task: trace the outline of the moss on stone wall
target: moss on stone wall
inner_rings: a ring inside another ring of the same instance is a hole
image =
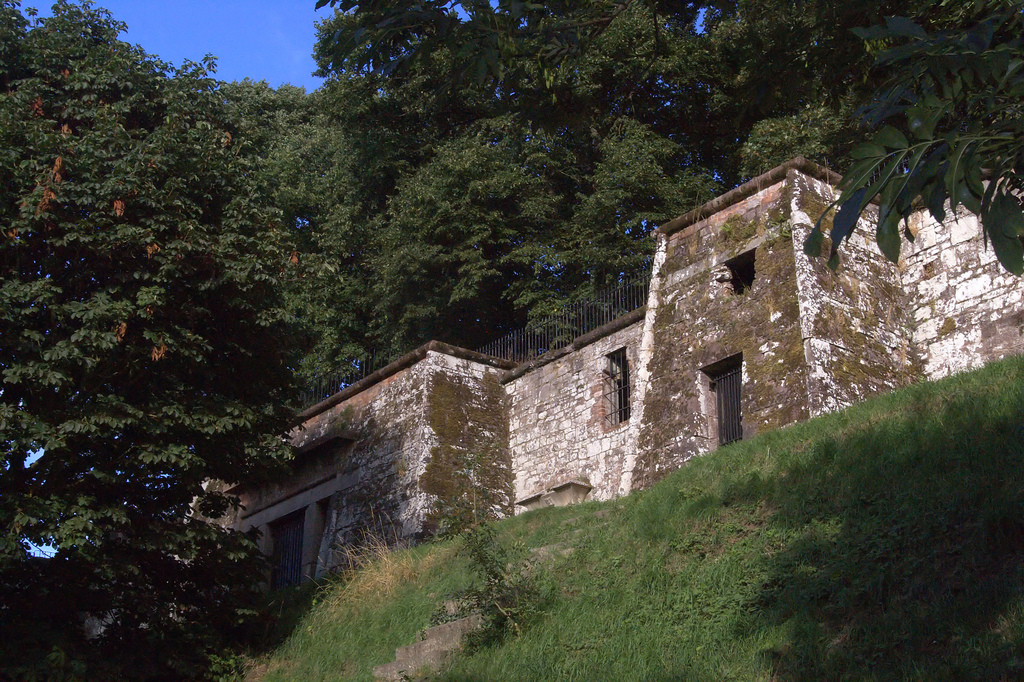
[[[707,268],[663,291],[653,326],[655,352],[650,362],[651,383],[647,391],[633,477],[633,487],[648,487],[690,458],[713,446],[706,411],[700,393],[702,368],[737,353],[743,353],[745,372],[742,402],[744,431],[748,435],[807,417],[806,366],[799,321],[794,254],[785,201],[780,200],[752,220],[734,217],[727,238],[708,230],[677,239],[669,256],[690,255],[690,264],[699,261],[692,256],[699,253]],[[753,234],[766,237],[755,252],[755,285],[742,294],[730,294],[712,279],[711,265],[744,249]]]
[[[800,192],[797,197],[797,204],[802,211],[807,214],[811,221],[815,224],[821,219],[820,229],[826,236],[830,234],[833,227],[833,222],[835,210],[829,208],[830,202],[815,192],[805,190]],[[828,244],[829,250],[827,251],[823,249],[823,255],[827,255],[831,249],[831,243]]]
[[[511,514],[513,505],[513,479],[508,440],[508,418],[505,394],[494,373],[487,373],[481,383],[477,385],[439,371],[434,376],[429,388],[427,421],[437,440],[419,485],[424,492],[436,498],[427,519],[441,532],[457,532],[480,521]]]
[[[740,243],[747,241],[755,236],[759,233],[759,225],[758,221],[748,220],[739,215],[733,215],[726,220],[721,226],[718,231],[719,239],[725,244],[730,245]]]

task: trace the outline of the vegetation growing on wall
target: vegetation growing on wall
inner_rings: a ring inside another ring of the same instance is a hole
[[[485,373],[479,388],[439,370],[434,375],[429,388],[427,422],[438,442],[431,450],[431,458],[420,481],[421,490],[436,497],[428,517],[441,533],[450,534],[458,533],[481,522],[509,515],[513,512],[513,479],[508,441],[508,418],[505,394],[494,372]]]
[[[783,234],[788,219],[789,188],[753,218],[736,213],[720,227],[710,223],[684,235],[677,233],[669,238],[665,270],[676,272],[699,263],[710,267],[664,291],[654,323],[654,354],[651,360],[651,385],[647,393],[633,482],[638,487],[650,486],[690,457],[715,447],[715,434],[708,433],[707,406],[701,403],[699,368],[742,351],[746,378],[743,388],[744,431],[749,434],[807,417],[804,349],[800,335],[792,240]],[[757,234],[766,237],[756,250],[754,287],[742,296],[716,293],[720,285],[712,280],[710,264],[734,255]],[[765,352],[762,347],[767,341],[773,346]]]

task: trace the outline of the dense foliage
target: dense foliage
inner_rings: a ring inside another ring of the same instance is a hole
[[[1002,266],[1017,275],[1024,274],[1024,217],[1019,198],[1024,187],[1024,45],[1021,3],[1010,0],[991,0],[963,10],[967,18],[981,12],[981,20],[965,30],[929,31],[906,17],[891,17],[885,24],[858,31],[860,36],[879,49],[878,64],[890,74],[885,87],[866,109],[867,120],[879,129],[870,140],[852,151],[855,162],[844,177],[841,208],[832,224],[832,259],[835,264],[841,242],[848,237],[869,201],[878,200],[877,241],[885,256],[898,261],[902,239],[900,223],[923,204],[939,222],[961,205],[981,218],[985,236]],[[823,235],[815,230],[806,246],[808,253],[819,253]],[[914,237],[909,227],[902,232],[912,241]]]
[[[194,517],[216,518],[228,511],[232,501],[206,481],[254,479],[288,454],[281,436],[288,426],[286,406],[294,392],[288,361],[289,327],[278,290],[290,250],[277,213],[260,197],[215,83],[200,64],[175,70],[116,38],[123,26],[89,5],[57,4],[51,19],[29,21],[11,1],[0,7],[0,545],[0,678],[181,679],[198,673],[234,628],[262,575],[252,539]]]

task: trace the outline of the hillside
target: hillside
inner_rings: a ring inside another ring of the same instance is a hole
[[[490,558],[517,556],[531,565],[523,599],[511,601],[518,622],[503,637],[478,641],[436,678],[444,680],[816,680],[825,679],[1004,680],[1024,678],[1024,361],[1013,358],[976,372],[913,387],[834,414],[732,445],[693,461],[651,489],[610,502],[539,510],[496,525],[498,545],[483,547]],[[372,667],[393,660],[396,647],[413,642],[445,601],[479,579],[459,538],[377,556],[351,575],[286,598],[310,597],[297,622],[282,618],[275,626],[291,629],[290,635],[250,671],[249,680],[370,680]]]

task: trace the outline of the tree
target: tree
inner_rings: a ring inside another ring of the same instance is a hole
[[[985,237],[1003,267],[1016,275],[1024,274],[1024,215],[1020,205],[1024,182],[1024,52],[1022,7],[1018,2],[991,0],[962,7],[966,19],[985,18],[964,28],[931,32],[906,17],[890,17],[885,24],[858,31],[859,36],[880,49],[876,63],[889,71],[889,81],[863,113],[867,122],[877,129],[872,139],[853,150],[854,165],[845,173],[831,234],[832,244],[830,262],[835,266],[842,241],[850,236],[861,213],[873,199],[879,201],[876,234],[879,247],[889,260],[898,261],[902,238],[899,224],[924,205],[938,222],[961,206],[980,216]],[[818,255],[825,235],[815,229],[804,247],[809,255]],[[906,228],[902,233],[912,242],[913,234]]]
[[[0,517],[0,678],[179,679],[195,676],[235,627],[263,576],[253,538],[199,520],[196,515],[216,519],[228,511],[233,501],[206,481],[254,480],[289,455],[284,435],[294,389],[287,351],[291,328],[278,290],[291,250],[276,213],[253,187],[253,170],[238,152],[238,135],[204,66],[190,63],[176,70],[116,38],[124,26],[88,4],[57,3],[52,18],[29,21],[10,0],[0,2]],[[35,558],[33,546],[49,549],[53,558]]]
[[[454,78],[460,58],[444,47],[422,55],[412,68],[385,77],[347,63],[331,67],[335,33],[350,30],[354,16],[339,14],[322,26],[317,54],[329,80],[313,97],[348,141],[348,164],[357,171],[333,186],[330,212],[309,219],[318,243],[339,257],[337,271],[350,278],[344,258],[361,253],[358,271],[365,273],[367,345],[407,348],[433,338],[473,348],[556,309],[558,305],[614,283],[644,268],[653,246],[648,234],[657,221],[713,194],[718,185],[702,169],[688,170],[685,148],[647,122],[663,100],[651,72],[685,68],[672,41],[657,41],[655,17],[639,8],[602,33],[599,43],[581,61],[577,73],[559,75],[554,83],[561,113],[537,124],[530,111],[518,109],[522,90],[501,84]],[[513,65],[524,73],[537,69],[525,57]]]

